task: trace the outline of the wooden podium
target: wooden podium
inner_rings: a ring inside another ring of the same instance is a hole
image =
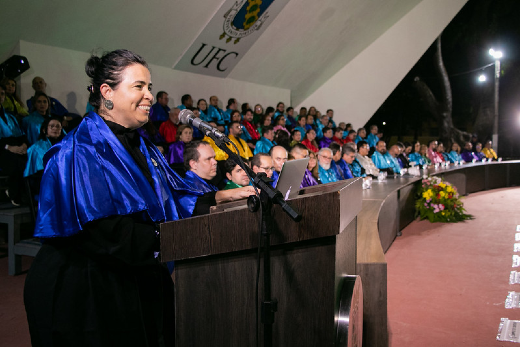
[[[341,301],[350,285],[344,285],[346,276],[356,274],[356,217],[361,208],[362,192],[362,182],[359,178],[329,184],[306,188],[304,194],[289,202],[304,216],[299,223],[294,222],[277,206],[273,206],[274,228],[271,232],[272,256],[271,262],[272,282],[272,296],[279,301],[273,327],[273,346],[304,346],[347,345],[345,336],[337,336],[345,332],[345,320],[337,311],[346,304]],[[164,223],[160,225],[162,261],[175,261],[176,346],[254,346],[256,342],[256,328],[255,295],[257,271],[257,251],[261,214],[249,212],[244,201],[218,205],[209,215]],[[362,337],[362,325],[359,332],[352,322],[347,329],[350,339]],[[263,295],[262,267],[260,273],[258,304],[259,310]],[[263,328],[259,317],[258,324],[260,346],[263,346]],[[362,306],[362,298],[360,306],[352,305],[357,313]],[[361,292],[358,281],[356,292]]]

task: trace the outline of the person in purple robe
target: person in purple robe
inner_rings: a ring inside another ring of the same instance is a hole
[[[464,149],[461,153],[461,158],[466,162],[471,162],[475,159],[477,162],[479,159],[472,150],[472,146],[471,142],[467,142],[465,145]]]
[[[323,130],[323,137],[319,142],[319,148],[328,148],[333,141],[332,139],[333,137],[333,132],[332,128],[326,127],[324,127]]]
[[[179,126],[176,135],[176,141],[172,143],[169,147],[168,155],[167,156],[167,160],[170,165],[184,163],[184,151],[186,144],[192,141],[193,137],[193,132],[192,128],[188,125],[183,124]]]
[[[315,152],[309,151],[309,157],[310,159],[306,170],[300,187],[301,188],[318,185],[318,181],[316,179],[313,174],[313,169],[317,167],[317,160]]]

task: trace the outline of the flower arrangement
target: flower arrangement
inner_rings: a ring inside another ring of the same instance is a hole
[[[427,219],[431,222],[457,222],[469,219],[473,219],[473,216],[466,213],[456,188],[452,185],[435,176],[432,176],[422,180],[418,198],[416,202],[416,216],[419,216],[421,220]]]

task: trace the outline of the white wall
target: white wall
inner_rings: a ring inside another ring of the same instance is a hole
[[[297,109],[301,106],[314,106],[323,113],[329,108],[335,109],[335,122],[343,121],[352,123],[356,129],[366,123],[438,36],[468,0],[424,0],[406,15],[325,83],[311,95],[302,100],[298,96],[297,91],[293,91],[293,102],[298,104]]]
[[[61,102],[72,113],[84,114],[88,98],[87,87],[90,83],[84,69],[85,64],[90,55],[89,53],[32,43],[25,41],[20,41],[20,54],[26,56],[32,67],[21,76],[20,86],[21,96],[24,101],[30,98],[34,92],[31,86],[32,80],[35,76],[42,76],[47,83],[47,93]],[[209,101],[209,96],[216,95],[221,101],[221,107],[225,108],[228,98],[235,97],[239,103],[248,102],[253,105],[259,103],[266,107],[270,105],[275,106],[278,101],[282,101],[288,105],[290,101],[290,90],[243,82],[227,78],[225,79],[184,72],[154,65],[150,65],[154,95],[162,89],[170,95],[170,108],[179,105],[182,94],[191,94],[195,102],[200,98],[204,98]],[[141,54],[146,60],[146,53]]]

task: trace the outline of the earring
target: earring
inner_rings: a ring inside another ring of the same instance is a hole
[[[110,100],[105,100],[104,103],[105,107],[109,110],[112,110],[114,106],[113,102]]]

